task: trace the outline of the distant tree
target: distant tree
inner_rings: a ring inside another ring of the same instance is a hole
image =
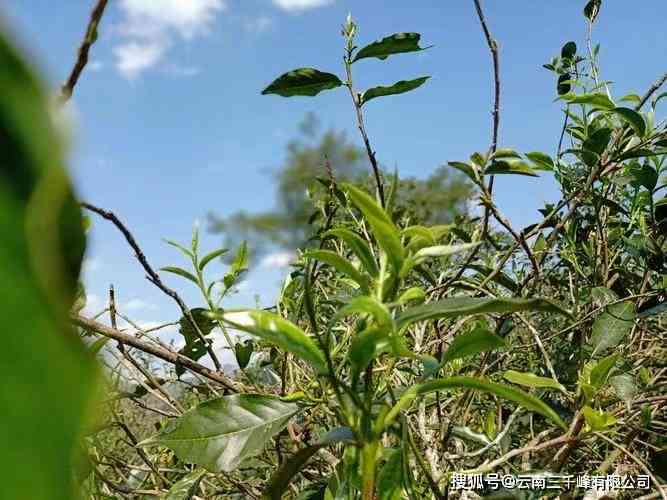
[[[336,182],[349,181],[362,183],[371,176],[365,151],[349,140],[345,132],[332,130],[321,133],[321,125],[315,114],[309,112],[299,126],[300,136],[288,143],[286,161],[272,174],[275,181],[275,206],[272,210],[252,213],[242,209],[225,217],[213,213],[209,215],[209,229],[214,233],[222,233],[229,247],[235,247],[240,240],[247,240],[253,252],[261,252],[272,246],[290,251],[305,245],[311,232],[310,224],[319,198],[324,191],[316,179],[327,179],[329,166]],[[441,224],[453,221],[455,217],[466,213],[466,201],[470,198],[471,185],[466,178],[446,166],[440,166],[425,179],[410,177],[400,179],[396,205],[399,211],[426,224]],[[389,180],[393,174],[385,171],[385,176]]]

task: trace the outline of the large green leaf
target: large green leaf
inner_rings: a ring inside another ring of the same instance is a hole
[[[593,356],[615,347],[622,342],[632,329],[636,315],[634,304],[629,301],[608,305],[604,312],[597,317],[593,325],[590,343],[593,348]]]
[[[352,265],[350,261],[330,250],[313,250],[304,253],[304,258],[311,258],[323,262],[332,266],[339,272],[351,278],[362,287],[363,290],[367,289],[368,281],[365,276]]]
[[[441,360],[441,366],[456,359],[460,359],[503,347],[507,344],[501,337],[481,326],[477,326],[471,331],[456,336],[445,352]]]
[[[375,98],[385,96],[405,93],[413,90],[419,87],[427,81],[431,76],[425,76],[410,80],[402,80],[390,86],[379,86],[371,88],[363,92],[360,99],[362,105]]]
[[[403,263],[404,257],[404,250],[400,238],[400,233],[386,212],[368,194],[356,187],[350,184],[344,184],[343,187],[347,192],[353,204],[360,210],[371,227],[374,235],[380,245],[387,255],[396,273],[399,273]]]
[[[389,56],[395,54],[410,52],[415,52],[425,50],[431,47],[420,47],[419,43],[421,36],[419,33],[407,32],[396,33],[376,41],[364,47],[358,51],[352,62],[355,62],[361,59],[374,57],[383,60]]]
[[[196,469],[183,477],[171,487],[165,496],[163,500],[191,500],[195,493],[202,478],[206,472],[204,469]]]
[[[334,74],[323,72],[313,68],[300,68],[281,75],[262,91],[262,95],[271,94],[277,94],[284,97],[299,96],[314,96],[324,90],[332,89],[343,85],[343,82]]]
[[[377,264],[369,246],[359,235],[348,229],[344,228],[336,228],[327,232],[325,236],[330,235],[336,236],[345,242],[356,255],[359,259],[367,272],[375,278],[378,274],[378,269]]]
[[[406,309],[397,319],[398,328],[403,328],[419,321],[486,313],[506,313],[530,310],[559,313],[569,317],[570,313],[549,300],[540,298],[527,299],[521,298],[479,298],[462,296],[449,298],[427,304]]]
[[[634,131],[640,138],[644,137],[646,130],[646,123],[642,115],[632,109],[624,107],[617,107],[611,110],[611,112],[617,115],[627,122]]]
[[[94,361],[67,323],[66,314],[74,302],[85,240],[81,213],[63,167],[63,149],[52,121],[49,98],[21,58],[0,33],[0,231],[2,238],[0,245],[0,314],[3,336],[0,378],[0,427],[2,486],[0,497],[4,499],[67,500],[78,498],[73,486],[73,465],[86,412],[89,408],[96,373]]]
[[[533,388],[553,388],[567,394],[566,388],[556,380],[552,378],[539,376],[529,372],[520,372],[512,370],[507,370],[503,375],[504,378],[510,382],[520,385]]]
[[[299,407],[294,403],[284,402],[278,397],[249,394],[237,394],[206,401],[176,419],[170,420],[158,434],[141,442],[138,446],[147,446],[160,445],[170,448],[181,460],[198,465],[212,472],[229,472],[237,468],[243,460],[261,453],[269,440],[286,426],[289,419],[299,411]]]
[[[395,416],[398,410],[404,408],[416,397],[430,393],[452,389],[470,389],[493,394],[503,399],[514,402],[533,412],[541,414],[561,427],[566,428],[565,424],[557,413],[549,406],[538,398],[507,385],[491,382],[485,379],[463,376],[456,376],[428,382],[414,386],[407,391],[388,415],[388,420]]]
[[[600,93],[589,93],[587,94],[566,94],[563,98],[570,104],[587,104],[597,109],[610,110],[614,109],[616,106],[606,94]]]
[[[276,314],[266,311],[253,310],[251,311],[235,311],[222,314],[221,319],[236,328],[261,338],[280,347],[285,350],[308,362],[320,373],[326,373],[327,369],[326,361],[323,353],[313,340],[309,337],[297,326]]]

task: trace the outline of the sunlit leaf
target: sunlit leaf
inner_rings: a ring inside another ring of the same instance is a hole
[[[304,257],[318,260],[332,266],[339,272],[351,278],[364,289],[366,289],[368,284],[367,278],[353,266],[350,261],[342,257],[333,251],[327,250],[313,250],[304,253]]]
[[[338,237],[346,243],[359,259],[367,272],[374,277],[378,275],[378,269],[376,261],[368,245],[359,235],[348,229],[344,228],[336,228],[327,232],[326,235],[332,235]]]
[[[361,59],[373,57],[383,60],[389,56],[394,54],[410,52],[415,52],[425,50],[431,47],[420,47],[419,43],[421,36],[419,33],[396,33],[376,41],[364,47],[358,51],[352,62],[355,62]]]
[[[510,382],[527,387],[536,388],[551,388],[556,389],[564,393],[567,393],[566,388],[556,380],[552,378],[538,376],[529,372],[520,372],[512,370],[508,370],[504,372],[503,377]]]
[[[226,312],[220,316],[223,321],[240,330],[261,338],[308,362],[320,373],[325,373],[327,369],[326,361],[324,355],[316,343],[297,326],[276,314],[266,311],[253,310],[251,311],[242,311]]]
[[[362,105],[375,98],[380,97],[405,93],[413,90],[419,87],[427,81],[431,77],[429,76],[422,77],[410,80],[402,80],[390,86],[379,86],[368,89],[361,94],[360,103]]]
[[[289,419],[299,411],[299,407],[294,403],[283,402],[278,397],[249,394],[236,394],[215,399],[202,403],[178,418],[169,420],[158,434],[141,442],[138,446],[149,446],[160,445],[170,448],[181,460],[198,465],[212,472],[229,472],[237,468],[243,460],[261,453],[269,440],[286,426]]]
[[[374,235],[380,245],[387,255],[397,275],[400,271],[404,258],[404,250],[400,240],[399,231],[385,211],[368,194],[356,187],[350,184],[344,184],[343,187],[347,192],[353,204],[360,210],[371,227]]]

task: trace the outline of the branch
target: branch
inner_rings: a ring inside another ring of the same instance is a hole
[[[641,99],[640,102],[636,105],[635,110],[639,110],[650,98],[667,80],[667,73],[665,73],[654,82]]]
[[[176,302],[181,310],[183,315],[188,321],[193,328],[196,334],[206,347],[209,355],[213,362],[216,370],[221,371],[221,364],[214,351],[211,344],[205,337],[196,321],[192,315],[190,310],[178,294],[163,283],[157,273],[153,270],[131,232],[127,228],[117,217],[113,212],[107,211],[87,203],[83,202],[81,206],[86,209],[91,211],[112,222],[121,232],[124,236],[126,240],[135,252],[136,257],[148,275],[148,279],[157,287]]]
[[[80,76],[88,61],[88,55],[91,47],[97,39],[97,29],[109,0],[98,0],[98,1],[91,13],[89,23],[83,40],[78,50],[77,59],[68,78],[61,88],[60,102],[64,104],[71,98],[75,86]]]
[[[146,342],[131,335],[75,313],[70,316],[71,321],[76,325],[135,348],[159,358],[174,365],[180,365],[193,372],[219,383],[235,393],[240,391],[233,382],[221,372],[217,372],[206,367],[177,352],[155,345]]]

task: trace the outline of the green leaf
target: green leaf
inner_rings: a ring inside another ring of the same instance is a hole
[[[422,288],[418,287],[411,287],[400,295],[400,296],[397,300],[397,304],[401,305],[406,304],[411,301],[423,302],[426,297],[426,293]]]
[[[609,143],[611,138],[612,130],[606,127],[597,130],[590,135],[583,143],[582,148],[586,151],[591,151],[599,155],[603,154]],[[593,157],[593,160],[586,163],[591,164],[597,161],[597,157]]]
[[[195,322],[203,335],[208,335],[212,331],[216,324],[207,308],[191,308],[190,312]],[[199,337],[190,321],[184,316],[179,319],[179,333],[184,337],[186,344],[199,339]]]
[[[394,54],[410,52],[415,52],[425,50],[431,47],[420,47],[419,43],[421,36],[419,33],[395,33],[395,34],[385,37],[370,44],[358,51],[352,62],[355,62],[361,59],[374,57],[383,60],[389,56]]]
[[[198,338],[189,342],[181,349],[177,352],[182,355],[194,361],[197,361],[203,357],[207,352],[207,347],[204,341]],[[176,364],[175,369],[176,374],[180,377],[182,375],[187,371],[181,364]]]
[[[314,96],[323,91],[341,86],[344,83],[334,74],[323,72],[313,68],[300,68],[283,74],[262,91],[262,95],[273,94],[277,94],[284,97],[301,96]]]
[[[166,240],[165,238],[164,242],[177,249],[187,257],[189,258],[193,258],[194,254],[188,249],[176,242],[171,240]]]
[[[402,80],[390,86],[379,86],[368,89],[361,94],[360,101],[360,105],[363,105],[374,98],[405,93],[413,90],[419,87],[427,81],[431,76],[425,76],[410,80]]]
[[[478,181],[477,175],[473,166],[464,162],[454,161],[448,161],[447,164],[463,173],[471,180],[475,183],[479,182]]]
[[[167,266],[160,269],[162,271],[172,273],[187,279],[193,283],[198,284],[198,279],[191,273],[186,270],[179,267],[173,266]]]
[[[508,370],[503,375],[504,378],[510,382],[520,385],[533,388],[553,388],[567,394],[566,388],[556,380],[552,378],[538,376],[532,373],[526,372],[519,372],[512,370]]]
[[[463,376],[457,376],[437,380],[414,386],[401,399],[405,406],[408,399],[438,391],[442,391],[450,389],[470,389],[481,392],[491,393],[503,399],[514,402],[533,412],[543,415],[561,427],[565,429],[566,425],[554,410],[549,406],[538,398],[507,385],[491,382],[485,379]],[[400,400],[398,405],[401,405]]]
[[[349,355],[354,379],[367,367],[369,363],[383,353],[392,352],[398,356],[406,356],[413,357],[411,353],[405,347],[403,339],[391,335],[390,329],[385,326],[372,326],[359,333],[353,338],[350,346]]]
[[[348,442],[353,440],[353,435],[350,429],[346,427],[340,427],[329,432],[314,444],[300,450],[282,464],[282,465],[271,477],[263,493],[262,498],[268,500],[281,500],[291,481],[303,468],[313,455],[314,455],[321,449],[332,444],[343,442]]]
[[[309,337],[297,326],[276,314],[265,311],[255,311],[241,311],[227,312],[221,315],[222,320],[240,330],[256,336],[274,344],[308,362],[320,373],[327,373],[326,361],[323,353],[313,340]]]
[[[208,263],[217,258],[227,253],[229,249],[220,248],[222,249],[215,250],[206,255],[199,263],[199,271],[203,270]]]
[[[346,243],[359,259],[367,272],[375,278],[378,274],[378,269],[377,264],[369,246],[359,235],[348,229],[344,228],[337,228],[329,231],[324,235],[332,235],[338,237]]]
[[[595,410],[589,406],[585,406],[583,409],[584,418],[588,427],[593,431],[603,431],[613,426],[617,421],[614,416],[601,410]]]
[[[231,265],[231,272],[237,275],[247,269],[248,261],[248,253],[247,242],[243,241],[239,246],[236,253]]]
[[[212,472],[230,472],[236,469],[244,459],[260,454],[269,440],[286,426],[289,419],[299,411],[299,407],[294,403],[283,402],[278,397],[249,394],[237,394],[206,401],[176,419],[169,420],[163,429],[156,435],[141,442],[136,446],[147,446],[160,445],[171,449],[181,460],[198,465]]]
[[[401,277],[405,277],[414,267],[421,264],[431,258],[435,258],[444,257],[472,249],[480,245],[481,242],[453,245],[443,245],[426,247],[419,249],[416,253],[405,260],[400,275]]]
[[[529,152],[524,155],[533,162],[535,166],[535,169],[552,171],[554,167],[554,163],[551,157],[547,154],[540,152],[537,151],[533,152]]]
[[[576,55],[577,47],[576,43],[572,41],[569,41],[562,47],[561,52],[561,57],[565,59],[571,59]]]
[[[583,12],[585,17],[592,23],[598,16],[602,0],[589,0],[585,7]]]
[[[533,168],[526,163],[520,160],[502,160],[498,161],[495,161],[485,169],[485,175],[494,175],[511,174],[538,177]]]
[[[557,81],[557,95],[562,96],[567,94],[571,91],[572,85],[572,77],[570,73],[567,73],[560,75]]]
[[[347,192],[353,204],[360,210],[371,227],[374,235],[380,246],[386,253],[397,275],[402,267],[404,257],[404,250],[400,238],[398,230],[388,215],[368,194],[361,190],[350,184],[344,184],[343,187]]]
[[[191,500],[196,493],[200,482],[206,472],[204,469],[195,469],[195,470],[186,475],[172,486],[164,497],[164,500]]]
[[[594,389],[599,390],[605,385],[610,374],[617,362],[619,357],[616,353],[600,360],[591,368],[589,377],[590,383]]]
[[[391,327],[393,323],[393,320],[387,307],[376,299],[370,296],[358,296],[353,299],[335,315],[333,321],[335,321],[347,315],[354,314],[367,314],[373,317],[378,324],[378,325]]]
[[[247,367],[250,361],[252,354],[254,350],[254,344],[251,339],[247,339],[243,343],[237,342],[234,347],[236,359],[238,363],[240,368],[243,369]]]
[[[304,257],[321,261],[332,266],[339,272],[351,278],[363,288],[361,289],[367,289],[368,285],[368,281],[365,276],[354,267],[349,260],[346,259],[334,252],[329,250],[313,250],[303,253]]]
[[[590,343],[593,348],[593,356],[615,347],[622,342],[632,329],[636,315],[633,302],[627,301],[618,303],[608,306],[602,314],[597,317],[593,325],[592,334]]]
[[[623,107],[617,107],[609,111],[617,115],[630,125],[630,126],[637,135],[637,136],[641,138],[645,136],[646,130],[646,123],[644,119],[641,114],[629,108]]]
[[[559,313],[570,317],[570,313],[547,299],[535,298],[531,299],[517,298],[481,298],[460,296],[448,298],[435,302],[407,309],[397,317],[398,328],[401,329],[419,321],[486,313],[506,313],[530,310]]]
[[[617,294],[611,290],[605,287],[595,287],[591,289],[591,296],[594,302],[597,307],[601,307],[618,300]]]
[[[399,500],[403,498],[402,494],[403,486],[403,451],[397,448],[386,450],[388,457],[379,472],[377,482],[378,500]]]
[[[456,359],[461,359],[481,353],[486,352],[506,346],[505,341],[497,335],[483,327],[477,326],[473,330],[456,336],[445,352],[441,360],[441,367]]]
[[[615,105],[606,94],[600,93],[590,93],[586,94],[567,94],[562,97],[570,104],[584,104],[589,105],[596,109],[611,110],[615,108]]]
[[[627,403],[631,402],[638,393],[638,389],[633,376],[629,374],[622,374],[610,378],[610,382],[618,398]]]
[[[74,302],[85,243],[83,220],[80,209],[63,166],[65,162],[62,145],[52,119],[53,102],[51,91],[47,93],[18,54],[0,31],[0,43],[0,229],[2,236],[0,247],[0,313],[3,335],[3,358],[0,364],[0,440],[2,444],[2,499],[69,500],[80,498],[75,490],[73,471],[86,414],[98,404],[91,399],[97,377],[95,362],[66,320],[66,313]]]

